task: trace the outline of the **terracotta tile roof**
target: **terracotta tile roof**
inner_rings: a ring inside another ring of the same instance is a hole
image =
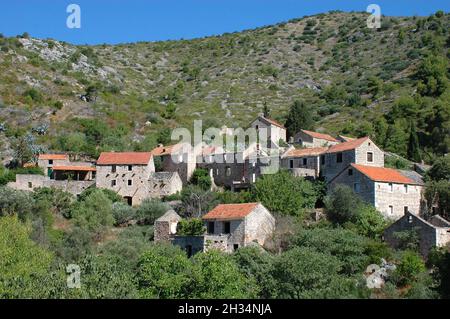
[[[39,154],[38,160],[68,160],[69,158],[70,157],[66,154]]]
[[[346,142],[344,142],[339,144],[333,145],[328,149],[327,153],[332,153],[341,152],[349,150],[352,150],[358,147],[370,137],[364,137]]]
[[[139,165],[147,165],[150,161],[152,154],[151,152],[102,152],[99,157],[97,161],[97,165],[134,165],[132,164]]]
[[[328,147],[317,147],[315,148],[293,149],[289,150],[284,156],[285,157],[296,157],[313,156],[317,156],[324,153],[328,150]]]
[[[225,220],[242,219],[252,212],[253,210],[260,203],[245,203],[241,204],[219,204],[212,210],[202,217],[202,219],[207,220],[214,219]]]
[[[408,184],[417,184],[415,181],[403,175],[398,171],[394,169],[389,168],[379,167],[368,166],[356,164],[351,164],[352,168],[353,167],[369,178],[374,181],[383,182],[395,183]]]
[[[173,150],[175,145],[172,145],[168,146],[159,146],[153,149],[151,152],[152,155],[157,156],[169,155],[171,154]]]
[[[96,168],[91,166],[54,166],[53,165],[52,170],[61,171],[96,171]]]
[[[322,139],[334,142],[338,142],[338,140],[333,137],[332,136],[327,134],[321,133],[305,130],[302,129],[301,131],[310,136],[317,139]]]

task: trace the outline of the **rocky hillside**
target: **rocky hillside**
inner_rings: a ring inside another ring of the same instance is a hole
[[[73,150],[94,156],[102,149],[148,149],[158,141],[167,141],[167,129],[178,126],[191,127],[193,119],[203,119],[209,125],[245,126],[267,104],[274,118],[283,121],[291,104],[296,100],[302,100],[313,109],[317,130],[357,135],[374,132],[374,119],[389,113],[401,97],[411,97],[417,90],[417,81],[414,77],[420,64],[430,52],[437,49],[447,64],[449,15],[441,13],[423,18],[384,17],[381,30],[367,29],[366,24],[367,14],[331,12],[248,31],[192,40],[135,43],[115,45],[77,46],[55,40],[34,39],[26,34],[16,38],[0,38],[0,150],[3,160],[11,157],[10,142],[31,132],[40,146],[57,150]],[[438,98],[448,102],[448,97],[433,96],[433,101]],[[419,132],[427,130],[418,123]]]

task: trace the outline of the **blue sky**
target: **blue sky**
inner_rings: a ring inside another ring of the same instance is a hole
[[[365,11],[369,4],[374,3],[380,5],[382,14],[399,16],[428,15],[439,10],[450,12],[450,1],[446,0],[297,0],[100,0],[7,0],[0,3],[0,32],[7,36],[13,36],[28,31],[33,37],[44,38],[51,38],[77,44],[85,44],[117,43],[143,41],[153,41],[182,38],[187,39],[243,30],[276,23],[303,16],[335,10],[350,11]],[[67,17],[66,8],[71,2],[81,6],[81,29],[70,29],[65,26]]]

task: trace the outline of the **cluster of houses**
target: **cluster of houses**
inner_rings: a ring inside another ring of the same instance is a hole
[[[66,154],[39,154],[37,165],[44,170],[44,175],[16,175],[16,181],[7,185],[20,190],[32,190],[38,187],[57,187],[76,195],[91,186],[113,190],[120,195],[131,205],[139,205],[146,197],[159,198],[180,192],[183,186],[187,184],[196,168],[205,168],[209,173],[214,186],[238,191],[250,187],[275,160],[281,168],[290,171],[293,175],[311,179],[325,179],[329,192],[341,184],[349,186],[363,199],[377,208],[386,218],[398,221],[386,230],[386,239],[395,245],[393,233],[423,224],[422,229],[434,234],[427,237],[430,244],[425,244],[424,253],[432,246],[442,246],[450,242],[450,228],[448,223],[428,221],[421,219],[423,203],[423,182],[420,174],[415,171],[398,170],[384,167],[385,154],[368,136],[356,139],[343,136],[335,138],[330,135],[306,130],[301,130],[287,141],[285,127],[276,121],[260,115],[249,125],[256,130],[265,129],[268,139],[266,145],[251,145],[241,152],[229,151],[203,143],[194,147],[188,155],[180,144],[169,146],[160,145],[149,152],[102,152],[95,163],[70,161]],[[220,205],[202,217],[208,230],[205,235],[192,239],[176,235],[176,225],[180,218],[175,212],[169,211],[156,222],[155,240],[168,240],[187,249],[191,253],[214,246],[229,252],[252,243],[264,244],[276,225],[273,216],[259,203]]]

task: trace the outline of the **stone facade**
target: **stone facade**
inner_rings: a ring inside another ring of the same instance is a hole
[[[286,142],[286,129],[279,123],[270,119],[268,119],[262,116],[260,116],[252,122],[250,126],[258,131],[258,130],[263,128],[267,130],[267,135],[268,141],[267,148],[275,148],[279,146],[279,140]]]
[[[155,171],[153,161],[152,159],[147,165],[101,165],[97,164],[96,185],[97,188],[104,188],[112,190],[121,196],[125,198],[130,205],[139,205],[147,196],[147,191],[148,181],[151,173]]]
[[[155,172],[151,173],[148,181],[148,192],[150,197],[158,197],[158,198],[174,194],[178,192],[181,192],[182,188],[182,181],[177,172]]]
[[[176,233],[178,223],[182,218],[173,210],[169,210],[162,216],[156,219],[154,226],[154,242],[163,241],[170,241]]]
[[[336,145],[332,147],[325,153],[321,156],[320,160],[322,173],[326,180],[329,181],[333,178],[350,164],[352,163],[371,166],[384,167],[384,152],[368,138],[362,139],[360,143],[356,140]],[[348,143],[352,143],[350,149],[346,149],[345,144]]]
[[[419,248],[422,255],[426,257],[433,247],[442,247],[450,244],[450,223],[444,220],[440,217],[435,217],[427,221],[414,214],[408,212],[384,231],[384,240],[392,246],[394,247],[398,247],[400,242],[395,234],[404,231],[416,231],[419,237]]]
[[[320,147],[335,145],[339,143],[337,140],[333,141],[329,139],[319,138],[314,137],[302,130],[300,131],[294,135],[293,139],[293,143],[298,144],[303,147],[309,148]]]
[[[275,228],[275,218],[270,213],[262,204],[258,204],[248,215],[240,219],[223,219],[219,218],[215,219],[204,219],[207,227],[207,236],[220,236],[224,238],[226,237],[226,252],[232,252],[240,247],[244,247],[253,242],[257,242],[259,245],[263,246],[265,242],[272,234]]]
[[[348,186],[365,201],[373,205],[387,218],[395,220],[403,216],[406,210],[416,214],[420,213],[422,194],[422,185],[412,183],[404,184],[406,183],[386,182],[374,181],[351,165],[350,165],[329,182],[328,190],[334,189],[337,185],[342,184]]]
[[[47,176],[40,175],[24,174],[16,174],[16,181],[8,183],[7,186],[15,189],[29,191],[33,191],[37,188],[42,187],[52,187],[61,189],[74,195],[79,195],[86,189],[90,187],[96,185],[94,180],[79,181],[67,180],[55,180],[51,179]]]

